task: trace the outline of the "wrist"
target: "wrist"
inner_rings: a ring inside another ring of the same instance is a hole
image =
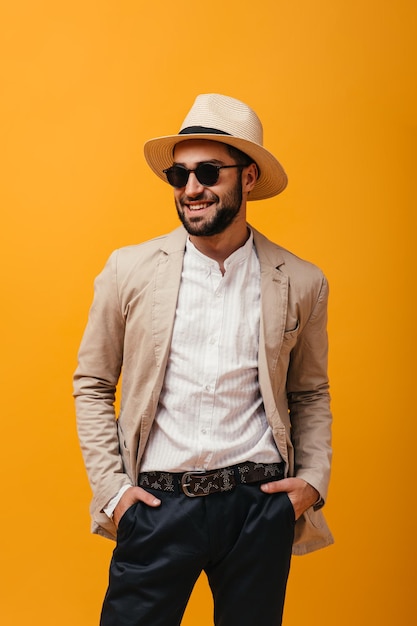
[[[113,498],[109,501],[105,507],[103,507],[103,512],[113,521],[114,512],[117,506],[125,492],[132,486],[130,485],[124,485]]]

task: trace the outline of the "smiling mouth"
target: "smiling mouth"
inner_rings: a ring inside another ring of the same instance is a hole
[[[203,202],[205,203],[199,202],[201,203],[190,204],[186,203],[185,205],[189,211],[193,212],[200,211],[206,209],[212,205],[214,203],[210,202]]]

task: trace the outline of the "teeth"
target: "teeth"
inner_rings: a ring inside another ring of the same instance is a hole
[[[196,205],[188,205],[189,210],[191,211],[195,211],[200,210],[205,208],[210,205],[208,204],[200,204]]]

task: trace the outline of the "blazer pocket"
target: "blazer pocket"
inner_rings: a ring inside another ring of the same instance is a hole
[[[300,324],[298,319],[294,322],[296,323],[291,324],[290,327],[285,329],[284,334],[284,340],[286,337],[290,337],[294,334],[297,334],[299,329]]]
[[[313,507],[310,507],[304,514],[308,520],[312,525],[313,526],[318,529],[322,529],[326,528],[326,523],[322,513],[319,511],[314,511]]]
[[[300,325],[297,319],[295,323],[292,327],[284,331],[283,341],[281,350],[285,353],[290,352],[296,343],[299,331],[299,327]]]

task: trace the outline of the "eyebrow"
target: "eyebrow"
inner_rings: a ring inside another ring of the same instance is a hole
[[[227,164],[223,161],[216,159],[207,159],[197,162],[196,161],[195,167],[206,163],[216,165],[223,165]],[[173,165],[179,165],[185,167],[185,163],[177,161],[173,161]]]

